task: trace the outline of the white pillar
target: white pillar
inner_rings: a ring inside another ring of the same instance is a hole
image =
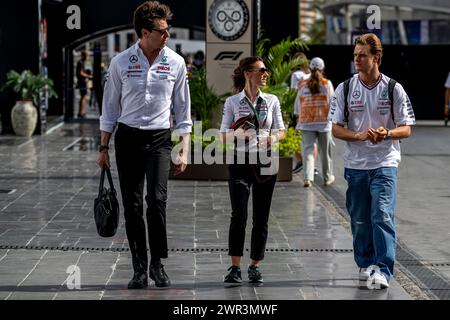
[[[421,31],[420,40],[420,44],[429,44],[429,21],[427,20],[421,20]]]
[[[107,42],[108,54],[109,59],[111,59],[114,57],[115,53],[115,38],[114,34],[108,34],[107,38]]]
[[[351,45],[352,43],[352,34],[351,36],[352,28],[352,22],[351,20],[352,14],[350,10],[350,5],[346,5],[346,15],[345,13],[346,21],[347,32],[346,37],[346,44]]]
[[[120,52],[121,52],[127,49],[127,32],[125,31],[121,31],[119,34],[120,48]]]
[[[401,18],[400,9],[396,5],[395,10],[397,18],[398,27],[401,41],[402,46],[403,45],[407,45],[408,43],[408,42],[404,25],[403,21]]]

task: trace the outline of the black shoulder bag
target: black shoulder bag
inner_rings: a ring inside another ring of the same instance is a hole
[[[102,169],[98,196],[95,200],[94,205],[94,216],[98,234],[102,237],[111,237],[115,235],[119,222],[119,203],[118,203],[116,190],[114,188],[113,182],[110,170],[106,165]],[[110,186],[108,190],[104,185],[105,172],[106,172]]]

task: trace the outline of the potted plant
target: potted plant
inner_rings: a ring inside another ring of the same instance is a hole
[[[202,122],[203,131],[205,131],[213,126],[213,114],[217,113],[220,108],[229,94],[217,95],[214,91],[212,87],[208,86],[205,67],[199,68],[193,67],[190,75],[189,82],[192,111],[196,114],[197,120],[201,120]]]
[[[47,89],[49,98],[53,97],[57,97],[57,95],[53,88],[53,81],[40,75],[34,75],[31,71],[26,70],[19,74],[19,73],[13,70],[8,73],[5,88],[9,88],[20,95],[21,100],[17,101],[11,112],[12,125],[16,134],[20,136],[30,137],[33,133],[37,124],[38,115],[36,106],[39,104],[39,94],[41,90]]]
[[[304,51],[308,49],[306,43],[300,39],[291,40],[289,36],[279,43],[267,48],[267,44],[271,43],[269,39],[263,39],[259,40],[256,46],[256,51],[258,55],[264,58],[266,65],[270,72],[270,76],[266,85],[263,89],[264,92],[271,93],[278,96],[285,123],[287,125],[291,124],[294,111],[294,105],[297,92],[289,86],[288,82],[292,72],[305,62],[302,58],[292,58],[292,53],[300,51]]]

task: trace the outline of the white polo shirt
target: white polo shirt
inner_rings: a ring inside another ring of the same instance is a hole
[[[119,122],[135,128],[146,130],[167,129],[171,128],[170,115],[172,106],[174,112],[176,124],[175,128],[181,134],[191,132],[192,128],[190,98],[186,66],[183,58],[168,47],[163,47],[151,67],[140,46],[139,42],[113,58],[109,67],[106,79],[102,109],[102,115],[100,119],[100,130],[112,133]]]
[[[291,76],[291,83],[290,87],[293,89],[298,90],[298,86],[301,81],[310,79],[311,73],[305,73],[305,72],[301,70],[296,70],[298,71],[293,72]]]
[[[259,135],[262,137],[266,137],[270,135],[270,130],[285,130],[285,128],[282,117],[280,105],[278,97],[272,94],[264,93],[260,91],[256,100],[257,102],[260,96],[263,100],[261,106]],[[241,118],[254,113],[250,105],[249,106],[250,101],[246,96],[244,90],[237,94],[227,98],[224,105],[223,116],[220,131],[221,132],[225,133],[231,130],[230,127],[232,123]],[[256,150],[257,141],[254,139],[250,141],[249,150]],[[254,109],[256,106],[256,101],[253,105]]]
[[[348,99],[349,122],[348,127],[350,130],[359,132],[366,131],[370,128],[376,129],[381,126],[392,129],[400,125],[413,125],[415,122],[415,116],[408,96],[401,85],[397,83],[393,92],[394,102],[393,106],[395,123],[392,121],[390,102],[388,95],[388,85],[390,78],[382,73],[379,80],[375,87],[369,88],[359,79],[359,75],[355,74],[350,81]],[[367,170],[383,167],[397,167],[401,160],[401,153],[399,140],[388,139],[384,140],[377,144],[372,144],[369,140],[363,141],[347,142],[344,157],[344,164],[345,168]],[[344,125],[344,101],[343,82],[336,88],[335,95],[330,102],[329,119],[332,123]]]

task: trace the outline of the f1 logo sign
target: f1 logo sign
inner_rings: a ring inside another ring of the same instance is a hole
[[[216,60],[222,60],[229,59],[234,61],[238,59],[242,54],[244,52],[240,51],[222,51],[213,59]]]

